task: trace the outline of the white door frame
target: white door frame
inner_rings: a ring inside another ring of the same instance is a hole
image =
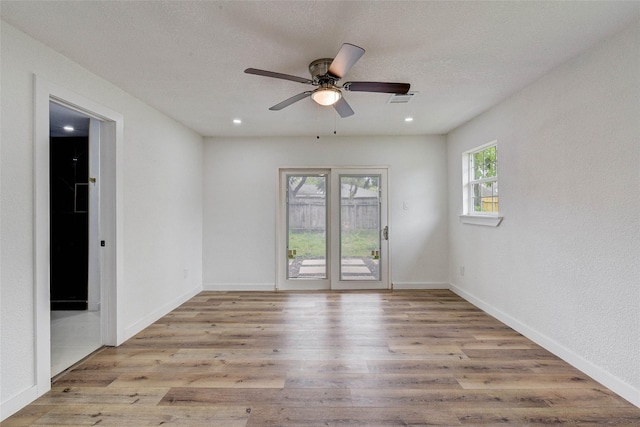
[[[334,267],[340,263],[339,237],[340,217],[340,205],[333,200],[332,190],[335,194],[336,183],[340,174],[352,174],[365,173],[380,174],[387,202],[381,210],[381,226],[386,227],[390,222],[388,204],[389,192],[389,166],[354,166],[350,167],[283,167],[278,169],[277,180],[278,189],[277,194],[276,251],[276,290],[344,290],[367,289],[391,289],[390,254],[390,245],[388,241],[383,239],[381,243],[380,264],[382,268],[380,281],[341,281],[339,268]],[[304,174],[312,174],[326,173],[328,177],[327,184],[327,226],[326,230],[328,251],[327,268],[327,280],[298,279],[288,280],[286,263],[287,255],[287,220],[286,201],[288,186],[286,175],[297,173]]]
[[[49,157],[50,151],[49,102],[53,101],[94,118],[100,120],[101,158],[100,178],[101,184],[101,239],[107,241],[102,253],[101,274],[102,337],[104,345],[118,345],[123,341],[124,333],[119,314],[118,289],[123,282],[123,208],[122,156],[123,148],[123,116],[118,113],[66,89],[51,83],[35,74],[34,79],[34,297],[35,317],[34,321],[35,353],[35,386],[38,397],[51,389],[50,282],[50,222]]]
[[[88,185],[89,207],[88,264],[88,297],[87,299],[88,311],[99,311],[101,308],[101,277],[100,273],[101,267],[101,254],[100,239],[102,235],[100,227],[101,225],[100,205],[101,201],[100,192],[100,188],[102,184],[102,179],[100,171],[101,157],[100,153],[101,145],[101,121],[95,118],[90,118],[89,131],[89,166],[88,170],[89,174]]]

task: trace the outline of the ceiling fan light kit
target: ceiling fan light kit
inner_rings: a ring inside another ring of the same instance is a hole
[[[337,89],[330,87],[316,89],[311,95],[311,98],[320,105],[325,106],[330,106],[336,103],[342,96],[341,92]]]
[[[344,98],[341,89],[349,91],[401,94],[407,94],[410,88],[410,83],[364,82],[347,82],[340,87],[336,83],[343,77],[365,52],[363,48],[348,43],[344,43],[334,58],[324,58],[315,60],[309,64],[309,69],[312,79],[304,78],[281,73],[252,68],[245,69],[244,73],[293,81],[320,87],[312,91],[306,91],[294,96],[271,107],[270,110],[280,110],[292,104],[308,97],[320,105],[325,106],[333,106],[338,114],[343,118],[351,116],[354,112]]]

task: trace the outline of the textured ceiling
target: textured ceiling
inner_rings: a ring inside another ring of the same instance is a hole
[[[332,134],[369,135],[440,134],[447,132],[499,102],[558,65],[618,31],[640,16],[640,2],[488,2],[276,1],[4,1],[0,3],[2,19],[149,104],[205,136],[263,136]],[[407,81],[418,94],[408,104],[388,104],[389,95],[348,92],[344,95],[356,114],[342,120],[331,107],[319,107],[308,98],[277,112],[267,108],[310,87],[299,83],[246,74],[242,70],[253,67],[309,78],[308,64],[316,58],[333,57],[344,41],[366,48],[366,52],[343,80]],[[241,125],[232,124],[235,117],[243,120]],[[403,120],[408,116],[415,118],[410,124]]]

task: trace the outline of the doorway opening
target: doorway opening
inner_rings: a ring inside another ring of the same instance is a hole
[[[51,331],[52,327],[50,289],[51,265],[51,207],[50,192],[51,102],[90,118],[90,135],[99,135],[99,156],[89,156],[90,161],[97,160],[98,166],[89,164],[90,178],[95,178],[101,192],[89,191],[89,204],[93,197],[98,197],[100,207],[92,212],[100,218],[95,222],[99,227],[89,227],[89,241],[99,241],[99,247],[89,246],[89,277],[93,273],[99,275],[98,282],[89,279],[89,283],[98,283],[97,296],[92,295],[93,287],[89,286],[88,309],[93,311],[92,301],[99,302],[101,345],[118,345],[125,339],[118,308],[118,289],[123,281],[123,240],[122,236],[123,212],[122,153],[124,120],[121,114],[65,88],[54,84],[34,74],[34,188],[34,297],[35,311],[34,326],[35,348],[35,383],[32,389],[38,397],[51,389],[52,367],[51,361],[52,349]],[[91,268],[92,260],[97,263],[97,268]],[[99,174],[94,175],[92,170],[99,170]],[[90,136],[89,150],[92,149]]]
[[[387,227],[387,168],[328,168],[324,169],[284,169],[280,171],[280,190],[277,263],[277,288],[284,290],[339,289],[389,289],[389,251]]]
[[[51,377],[58,374],[98,349],[103,345],[101,322],[99,233],[100,189],[99,185],[100,145],[99,131],[100,121],[50,100],[49,107],[49,188],[50,210],[50,281]]]

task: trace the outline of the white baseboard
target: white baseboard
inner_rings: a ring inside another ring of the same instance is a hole
[[[275,291],[275,283],[205,283],[202,290],[209,291]]]
[[[211,291],[275,291],[275,283],[205,283],[202,290]],[[450,289],[450,285],[448,283],[440,282],[393,282],[393,290],[427,290]]]
[[[123,342],[127,340],[135,335],[180,305],[192,298],[200,292],[203,289],[199,286],[184,293],[175,299],[158,308],[134,323],[124,328],[124,338]]]
[[[474,305],[507,325],[557,356],[574,367],[597,381],[634,405],[640,407],[640,390],[623,381],[610,373],[567,348],[561,344],[482,300],[476,297],[472,294],[452,284],[450,284],[450,290]]]
[[[202,290],[211,291],[275,291],[275,283],[205,283]],[[448,283],[440,282],[393,282],[393,290],[427,290],[450,289],[450,285]]]
[[[396,282],[394,281],[392,285],[394,290],[431,290],[450,289],[450,285],[448,283],[440,282]]]
[[[15,413],[35,400],[39,397],[38,392],[37,386],[32,386],[20,393],[12,397],[7,400],[0,403],[0,422],[4,420]]]

